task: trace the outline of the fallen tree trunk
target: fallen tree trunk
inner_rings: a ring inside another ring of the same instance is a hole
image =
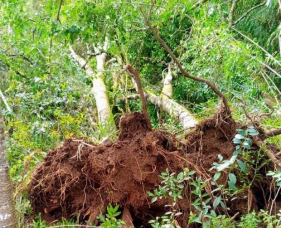
[[[162,94],[158,96],[151,92],[152,91],[145,90],[145,95],[148,101],[160,107],[166,112],[178,120],[184,129],[187,130],[194,127],[198,124],[197,120],[194,117],[191,112],[190,112],[184,107],[173,100],[167,96]]]
[[[79,65],[81,67],[85,68],[86,73],[87,75],[92,77],[93,88],[92,91],[95,98],[98,113],[98,117],[99,121],[102,125],[104,127],[111,133],[116,130],[116,127],[112,117],[112,114],[109,102],[108,95],[105,83],[104,82],[104,75],[103,73],[107,54],[100,51],[98,48],[94,47],[96,53],[100,53],[96,55],[97,65],[97,73],[95,73],[93,69],[83,58],[76,54],[74,50],[70,46],[71,56]],[[106,40],[103,50],[107,49],[107,42]]]
[[[141,80],[137,81],[133,71],[128,67],[131,67],[132,69],[131,65],[127,65],[123,70],[121,73],[128,69],[131,74],[133,74],[133,77],[136,90],[140,92],[140,96],[143,96],[142,95],[142,91],[139,91],[140,89],[144,91],[144,95],[148,101],[156,105],[164,111],[179,121],[185,131],[191,128],[194,128],[198,123],[190,111],[189,111],[184,107],[176,102],[171,98],[172,96],[172,72],[171,67],[173,66],[169,63],[168,72],[164,80],[164,83],[161,94],[160,96],[155,95],[155,94],[147,89],[142,89],[140,85],[140,81]],[[143,108],[145,113],[147,108]]]

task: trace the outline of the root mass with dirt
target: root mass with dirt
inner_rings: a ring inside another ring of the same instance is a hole
[[[122,219],[126,221],[126,226],[134,225],[136,227],[149,227],[148,221],[164,214],[167,209],[166,205],[170,203],[166,198],[152,203],[146,191],[153,191],[161,182],[159,175],[168,168],[170,172],[180,173],[186,167],[197,172],[195,176],[200,176],[202,180],[209,180],[215,171],[208,171],[218,159],[218,153],[225,158],[230,158],[235,148],[232,141],[238,126],[234,120],[220,113],[213,118],[205,121],[196,127],[194,131],[186,136],[184,144],[172,136],[167,136],[161,132],[151,130],[143,114],[136,112],[122,118],[120,122],[121,133],[115,142],[106,141],[101,145],[95,145],[83,139],[67,139],[62,146],[50,151],[44,159],[41,165],[34,170],[29,187],[29,194],[34,214],[41,213],[43,219],[50,222],[63,218],[76,218],[78,214],[80,222],[85,222],[98,224],[97,217],[100,213],[105,213],[108,204],[118,204],[123,212]],[[186,227],[190,212],[194,209],[191,205],[192,197],[190,197],[191,188],[186,182],[183,197],[175,207],[183,214],[176,218],[181,227]],[[241,196],[226,205],[231,209],[227,212],[231,217],[238,212],[242,214],[248,211],[248,200],[246,196]],[[252,192],[251,208],[257,208],[256,194]],[[206,189],[211,195],[212,187],[207,185]]]

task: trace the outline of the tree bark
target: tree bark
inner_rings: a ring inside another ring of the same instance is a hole
[[[4,133],[4,123],[1,108],[0,109],[0,193],[1,191],[0,200],[0,227],[5,228],[16,228],[15,212],[11,184],[9,174],[9,167],[6,154],[5,140]]]
[[[167,96],[162,94],[158,96],[151,92],[147,90],[145,90],[144,89],[147,100],[161,108],[166,112],[172,116],[179,121],[183,128],[186,130],[190,129],[194,127],[199,123],[197,121],[194,117],[187,109],[173,100]]]
[[[97,63],[97,73],[95,73],[93,69],[83,58],[76,54],[74,50],[70,47],[71,55],[74,60],[81,66],[79,67],[84,67],[87,75],[92,77],[93,88],[92,91],[95,98],[98,114],[99,122],[111,132],[111,133],[117,129],[113,120],[112,114],[109,102],[107,90],[104,81],[104,75],[103,75],[106,57],[107,55],[106,53],[100,53],[99,49],[95,48],[96,53],[99,53],[96,57]],[[106,44],[105,47],[103,48],[106,48]]]

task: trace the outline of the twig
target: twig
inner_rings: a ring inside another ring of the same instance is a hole
[[[152,0],[151,2],[152,2],[150,7],[149,10],[148,15],[148,19],[152,18],[151,17],[151,13],[154,6],[156,2],[156,0]]]
[[[60,17],[60,13],[63,1],[64,0],[60,0],[60,3],[59,8],[57,14],[57,19],[56,17],[57,21],[59,21],[61,24]]]
[[[233,221],[239,214],[239,212],[238,212],[231,217],[231,221]]]
[[[225,107],[226,111],[228,115],[231,115],[231,111],[226,98],[218,88],[212,83],[206,79],[195,76],[187,72],[183,67],[180,62],[174,54],[169,47],[165,42],[159,35],[155,28],[152,25],[147,17],[144,13],[142,9],[140,7],[140,10],[144,17],[144,19],[147,25],[152,32],[156,39],[163,47],[168,53],[177,65],[183,75],[188,78],[192,79],[199,82],[202,82],[208,85],[213,91],[215,93],[220,97]]]
[[[7,101],[0,88],[0,95],[8,111],[11,112],[11,109],[8,103],[7,102]]]
[[[196,8],[202,4],[208,1],[209,0],[201,0],[197,2],[191,7],[192,10]]]
[[[264,2],[251,8],[247,11],[238,19],[234,22],[233,21],[232,26],[235,26],[237,24],[243,19],[251,12],[256,9],[266,4],[267,1]]]
[[[273,206],[276,200],[279,195],[280,189],[281,191],[281,186],[279,186],[279,187],[273,200],[272,199],[271,207],[269,213],[270,216],[272,213]]]

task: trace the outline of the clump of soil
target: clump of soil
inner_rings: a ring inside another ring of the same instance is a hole
[[[221,112],[212,119],[209,119],[197,126],[194,132],[186,136],[186,143],[182,144],[158,131],[150,131],[143,114],[137,112],[122,118],[120,124],[121,132],[118,139],[114,142],[106,141],[101,145],[95,145],[83,139],[67,139],[62,146],[50,151],[44,159],[43,163],[34,170],[29,187],[29,193],[32,207],[35,214],[41,213],[43,218],[49,222],[63,218],[74,218],[79,214],[80,222],[97,223],[97,216],[101,213],[105,213],[108,204],[118,204],[123,211],[123,218],[126,222],[127,226],[131,225],[149,227],[148,222],[156,216],[163,215],[166,209],[165,205],[170,204],[169,200],[163,199],[151,204],[151,198],[147,196],[147,191],[153,191],[160,183],[159,174],[163,172],[168,168],[170,172],[180,172],[185,167],[196,171],[196,176],[200,176],[202,180],[208,180],[213,173],[209,171],[220,153],[224,158],[230,158],[234,150],[232,141],[237,125],[233,119],[225,117]],[[190,187],[186,184],[184,191],[184,199],[180,201],[176,207],[183,214],[176,218],[181,227],[186,227],[191,208]],[[232,209],[228,212],[231,216],[238,212],[243,213],[249,201],[242,196],[227,204]],[[252,208],[256,207],[253,193]],[[211,192],[211,186],[205,188]]]

